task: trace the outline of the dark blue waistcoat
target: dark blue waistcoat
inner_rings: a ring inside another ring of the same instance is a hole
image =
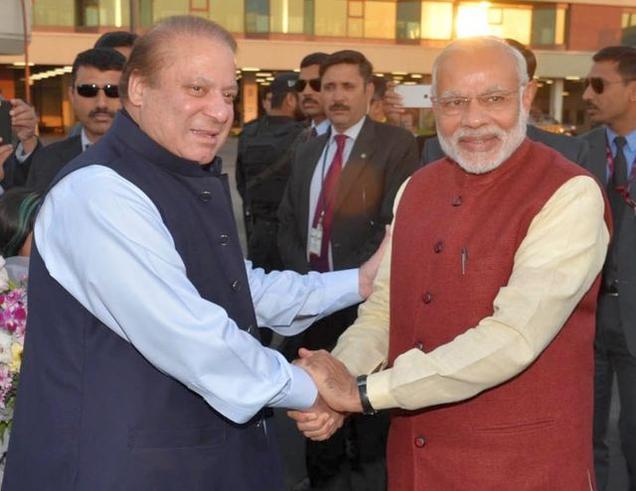
[[[157,370],[132,346],[103,325],[49,275],[35,244],[31,260],[28,296],[29,313],[23,363],[3,491],[101,491],[278,490],[283,488],[278,453],[270,430],[259,415],[252,422],[240,426],[224,418],[195,393],[171,377]],[[144,134],[126,114],[118,114],[109,134],[62,170],[55,182],[75,170],[96,163],[109,167],[141,189],[156,205],[186,267],[188,277],[202,297],[222,306],[241,329],[255,331],[255,317],[225,176],[220,174],[219,165],[203,166],[175,157]],[[100,243],[94,243],[94,261],[100,261]],[[128,272],[118,271],[123,279]],[[68,237],[70,248],[74,238]],[[154,329],[151,323],[143,328]]]

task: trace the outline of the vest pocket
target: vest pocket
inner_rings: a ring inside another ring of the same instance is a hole
[[[167,429],[131,430],[129,432],[128,446],[132,449],[150,449],[173,448],[207,448],[219,446],[225,441],[226,436],[225,429],[217,425],[200,427],[175,429],[171,428]]]

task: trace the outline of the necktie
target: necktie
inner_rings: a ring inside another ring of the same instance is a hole
[[[339,177],[342,169],[344,151],[347,135],[339,134],[334,136],[337,146],[336,151],[329,168],[328,172],[323,181],[313,221],[313,227],[315,228],[322,224],[322,239],[320,257],[314,254],[310,254],[310,264],[313,270],[321,272],[329,271],[329,247],[334,207],[335,195]]]
[[[614,160],[614,165],[613,174],[608,185],[608,196],[612,210],[612,216],[614,224],[614,243],[617,240],[620,230],[619,230],[626,205],[623,195],[616,188],[623,188],[627,192],[628,181],[627,172],[627,164],[623,149],[626,143],[626,139],[621,136],[617,136],[614,140],[617,150]]]
[[[315,126],[311,128],[310,135],[310,139],[312,139],[316,137],[317,135],[317,131]]]

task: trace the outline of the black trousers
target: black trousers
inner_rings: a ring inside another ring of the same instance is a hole
[[[599,298],[597,321],[597,330],[595,342],[595,396],[594,419],[594,457],[598,491],[606,491],[609,475],[609,450],[607,442],[607,434],[612,392],[612,381],[616,375],[620,404],[619,430],[622,450],[626,461],[630,483],[629,491],[636,491],[636,355],[629,352],[623,329],[636,327],[624,325],[620,317],[617,296],[602,294]]]
[[[373,416],[355,415],[347,419],[343,427],[328,440],[321,442],[307,440],[306,453],[307,470],[312,490],[331,491],[386,491],[387,482],[386,469],[386,448],[389,423],[389,412],[382,412]]]

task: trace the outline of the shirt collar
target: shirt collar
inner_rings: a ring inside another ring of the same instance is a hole
[[[317,124],[312,120],[311,124],[311,128],[315,128],[316,132],[316,135],[319,136],[326,133],[329,129],[330,125],[330,120],[326,119],[321,122],[322,123]]]
[[[625,136],[627,149],[626,150],[633,154],[636,153],[636,129]],[[606,134],[607,140],[610,144],[611,150],[613,155],[616,155],[617,150],[614,139],[619,135],[606,125]]]
[[[340,134],[343,134],[350,138],[353,141],[355,141],[361,130],[364,123],[366,119],[366,116],[363,116],[358,122],[353,125]],[[332,131],[330,142],[334,142],[335,137],[337,133]]]
[[[81,144],[82,152],[84,151],[93,144],[89,139],[86,133],[84,128],[82,127],[80,132]]]

